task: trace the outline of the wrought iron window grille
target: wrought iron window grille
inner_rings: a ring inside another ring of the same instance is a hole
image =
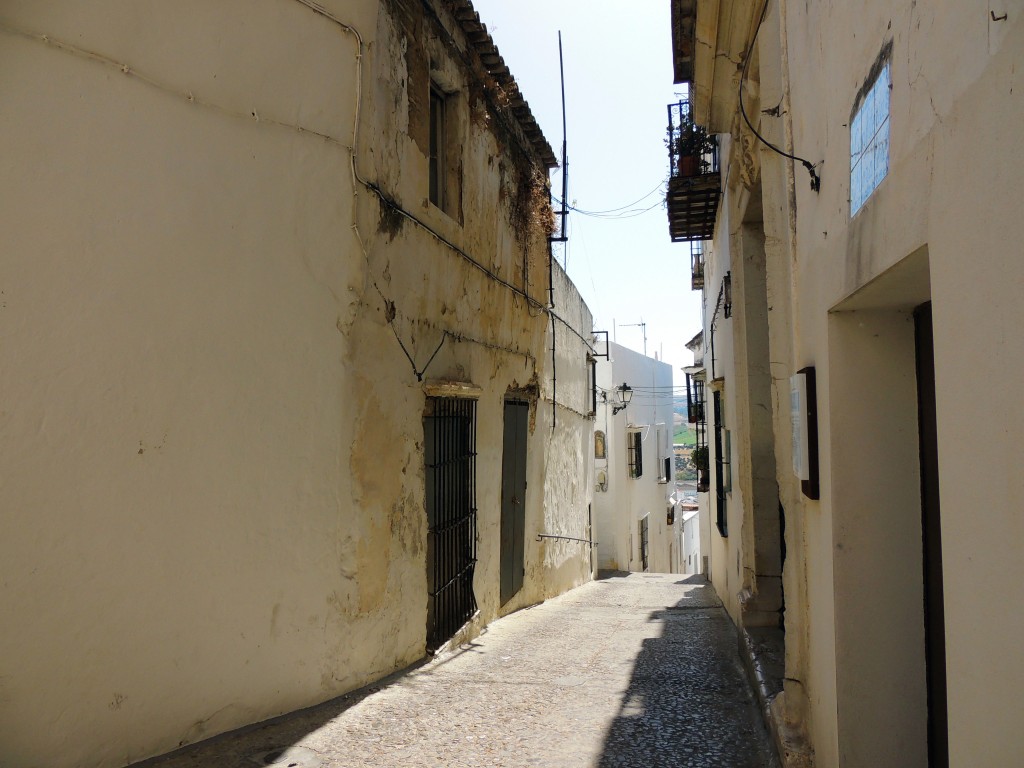
[[[425,439],[426,499],[428,526],[427,562],[428,566],[428,606],[427,649],[436,650],[455,634],[477,611],[477,603],[472,589],[477,556],[476,459],[476,400],[467,398],[429,397],[424,424]]]
[[[724,411],[722,403],[722,393],[717,390],[713,392],[713,402],[715,437],[714,443],[715,447],[716,525],[722,537],[728,537],[728,523],[727,494],[730,490],[729,463],[728,453],[731,449],[729,444],[728,433],[724,426]]]
[[[642,448],[642,436],[640,431],[631,431],[627,433],[627,461],[629,477],[636,479],[642,476],[643,471]]]

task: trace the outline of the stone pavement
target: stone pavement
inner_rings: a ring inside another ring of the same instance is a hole
[[[260,765],[297,768],[337,768],[417,766],[587,767],[778,768],[738,657],[736,633],[712,588],[699,577],[618,573],[492,623],[479,638],[423,665],[326,704],[218,738],[144,764],[156,768],[253,768]]]

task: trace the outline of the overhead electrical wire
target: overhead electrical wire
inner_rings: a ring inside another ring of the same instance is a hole
[[[574,211],[588,215],[597,215],[612,214],[630,208],[642,202],[660,190],[665,186],[664,182],[660,182],[657,186],[640,198],[630,203],[618,207],[600,211],[590,211],[570,206]],[[560,205],[562,201],[558,199],[556,195],[551,195]]]
[[[606,214],[598,212],[589,212],[575,207],[571,205],[566,206],[567,209],[588,217],[606,220],[615,220],[633,218],[644,214],[657,207],[663,205],[663,201],[660,200],[647,208],[627,210],[619,214]],[[553,196],[553,199],[561,206],[562,201]]]

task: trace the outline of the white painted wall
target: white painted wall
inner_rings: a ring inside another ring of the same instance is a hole
[[[670,365],[610,342],[610,360],[599,359],[597,367],[598,409],[595,429],[604,430],[607,441],[608,491],[594,493],[594,508],[599,568],[640,571],[639,520],[648,515],[648,536],[650,551],[648,570],[652,572],[672,572],[672,557],[677,557],[676,530],[680,525],[678,517],[672,527],[667,525],[668,498],[673,486],[658,480],[664,473],[658,457],[671,456],[672,422],[672,370]],[[627,432],[638,429],[642,435],[643,474],[638,478],[629,478],[626,448]],[[611,413],[615,388],[625,383],[634,389],[634,396],[629,406],[617,414]]]
[[[736,430],[735,352],[733,319],[725,317],[725,297],[723,286],[727,274],[731,273],[733,257],[731,240],[727,234],[731,229],[730,198],[727,194],[720,209],[715,238],[705,249],[704,328],[705,350],[703,356],[707,379],[705,391],[711,480],[709,493],[699,495],[707,499],[710,539],[706,547],[712,583],[733,619],[738,621],[740,612],[739,597],[744,587],[743,552],[744,504],[740,485],[734,481],[726,497],[727,536],[722,536],[717,526],[717,511],[715,469],[717,456],[713,400],[715,391],[721,392],[724,427],[732,432]],[[735,475],[738,466],[735,441],[730,441],[731,454],[728,458]],[[722,156],[728,156],[730,145],[729,137],[722,137]]]
[[[698,509],[677,512],[681,515],[682,529],[681,535],[683,560],[681,564],[682,568],[681,572],[689,574],[702,574],[701,539],[701,527]]]
[[[891,709],[858,715],[877,694],[877,674],[845,657],[853,646],[894,649],[890,640],[920,633],[918,611],[899,611],[913,593],[879,585],[868,606],[856,592],[850,567],[862,568],[865,554],[854,542],[866,525],[882,524],[872,547],[897,548],[892,554],[910,569],[920,554],[913,530],[901,534],[895,521],[918,502],[911,443],[900,435],[917,432],[913,398],[897,415],[875,408],[866,414],[872,450],[854,454],[841,425],[854,418],[855,404],[843,396],[839,376],[848,338],[834,336],[848,323],[858,330],[877,324],[873,312],[904,313],[903,323],[884,323],[875,333],[905,337],[906,311],[917,302],[931,297],[934,316],[945,592],[950,765],[976,765],[979,753],[991,764],[1013,764],[1024,751],[1021,732],[1011,722],[1024,671],[1004,606],[1024,597],[1024,538],[1007,534],[1019,528],[1024,482],[1015,466],[1020,452],[1014,434],[1022,418],[1013,384],[1024,367],[1021,345],[1007,344],[1024,319],[1018,288],[1024,276],[1016,248],[1023,225],[1010,191],[1024,168],[1024,158],[1012,136],[1024,112],[1015,84],[1024,38],[1019,4],[972,9],[949,1],[923,8],[909,1],[897,3],[861,2],[836,7],[823,16],[792,3],[788,24],[794,112],[809,106],[845,117],[852,109],[856,92],[886,40],[893,40],[889,174],[854,220],[847,213],[848,176],[841,174],[816,197],[797,187],[799,257],[811,280],[803,292],[809,354],[823,361],[827,347],[834,379],[823,392],[830,445],[826,450],[832,485],[821,512],[834,520],[831,546],[814,551],[814,562],[833,560],[837,626],[838,764],[851,764],[861,756],[878,764],[923,765],[921,709],[921,684],[903,686]],[[815,146],[826,163],[839,168],[849,154],[848,131],[829,132],[822,120],[795,125],[794,142]],[[887,351],[857,331],[849,343],[866,346],[865,366],[889,378],[914,376],[905,352],[897,363],[884,360],[899,349],[895,341]],[[880,474],[897,461],[910,478],[891,490],[880,484],[873,514],[842,489]],[[894,738],[879,742],[873,724],[881,717],[917,739],[912,747]],[[882,636],[875,642],[864,636],[865,628],[842,621],[866,611]],[[893,272],[921,256],[926,246],[924,280]],[[889,292],[853,306],[842,300],[858,296],[874,281]],[[827,58],[805,41],[813,24],[816,35],[835,41]],[[979,427],[991,413],[1000,413],[1000,428]],[[889,584],[921,584],[914,573],[900,579],[894,574]],[[846,260],[843,269],[821,270],[810,265]],[[824,337],[826,310],[850,308],[828,320],[829,338]],[[910,655],[914,650],[903,641],[895,650]],[[958,511],[968,508],[980,511],[967,519]],[[983,399],[977,399],[977,382],[985,382]]]
[[[777,480],[786,513],[786,714],[810,735],[816,766],[924,766],[925,755],[920,508],[915,377],[910,309],[931,299],[935,334],[948,690],[950,766],[1013,765],[1024,751],[1020,729],[1014,727],[1024,668],[1015,644],[1021,621],[1004,607],[1024,599],[1024,539],[1019,534],[1024,481],[1017,469],[1022,413],[1017,392],[1024,356],[1016,340],[1024,315],[1018,293],[1024,277],[1016,245],[1024,234],[1014,190],[1024,166],[1015,131],[1024,115],[1017,79],[1024,39],[1019,2],[976,8],[950,1],[922,5],[911,0],[807,3],[785,1],[770,5],[750,75],[761,82],[746,91],[746,107],[767,139],[821,165],[822,191],[811,191],[805,169],[773,155],[749,135],[725,143],[725,189],[706,285],[706,330],[722,271],[739,255],[740,223],[751,193],[750,174],[759,179],[766,239],[772,374],[780,404],[789,375],[806,364],[817,367],[822,500],[805,499],[789,470],[789,422],[784,406],[775,410]],[[849,215],[850,119],[855,99],[879,53],[892,42],[889,173],[855,218]],[[736,70],[727,62],[697,88],[699,109],[718,132],[735,130]],[[731,541],[712,535],[712,578],[734,616],[734,557],[742,561],[752,541]],[[719,47],[737,51],[748,44],[752,8],[723,1],[721,17],[697,23],[706,33],[724,19]],[[715,338],[719,359],[730,359],[726,328]],[[782,107],[778,119],[761,112],[777,103]],[[724,366],[725,392],[736,372]],[[707,59],[725,62],[713,44]]]

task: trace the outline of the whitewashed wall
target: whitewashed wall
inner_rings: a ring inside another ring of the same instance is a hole
[[[658,481],[664,470],[658,463],[659,456],[671,456],[672,423],[672,367],[612,342],[610,347],[610,360],[599,359],[597,369],[598,390],[607,394],[607,402],[599,396],[596,428],[606,432],[607,452],[608,491],[595,493],[594,506],[600,568],[636,571],[644,570],[640,559],[639,520],[648,515],[649,558],[648,570],[652,572],[672,572],[672,561],[679,557],[675,548],[678,517],[672,527],[667,525],[668,498],[673,486]],[[638,478],[629,478],[626,447],[627,432],[637,428],[642,434],[643,474]],[[634,389],[632,403],[617,414],[612,413],[613,390],[625,382]],[[658,448],[659,424],[663,445]]]

